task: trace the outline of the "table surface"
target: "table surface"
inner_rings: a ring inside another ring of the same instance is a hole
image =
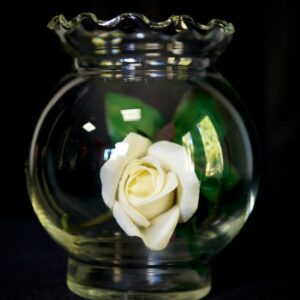
[[[33,220],[2,220],[0,223],[0,232],[2,239],[0,250],[1,265],[0,270],[0,299],[39,299],[37,300],[83,299],[72,294],[67,288],[65,283],[66,267],[66,255],[60,247],[55,244],[42,228],[38,222]],[[247,281],[236,286],[232,283],[231,287],[227,287],[219,283],[213,284],[213,289],[209,296],[204,299],[211,300],[227,300],[231,299],[244,300],[277,300],[292,300],[300,299],[300,295],[299,290],[300,282],[299,278],[294,280],[287,279],[283,280]]]

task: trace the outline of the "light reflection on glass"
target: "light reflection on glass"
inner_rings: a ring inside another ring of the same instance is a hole
[[[181,55],[183,52],[184,45],[183,43],[178,41],[174,41],[173,46],[171,43],[170,46],[168,45],[171,49],[170,49],[173,53],[173,54],[177,55]]]
[[[113,281],[114,283],[118,283],[122,281],[123,278],[122,269],[118,267],[113,267]]]
[[[123,50],[131,51],[134,51],[136,48],[136,44],[134,43],[127,43],[122,46],[124,47]]]
[[[145,37],[145,34],[143,33],[137,33],[136,36],[137,38],[141,39]]]
[[[207,177],[208,176],[221,175],[224,169],[224,165],[222,149],[219,138],[218,134],[210,118],[206,116],[199,122],[197,126],[200,133],[203,145],[206,158],[206,167],[205,172]]]
[[[106,44],[106,40],[101,37],[94,37],[93,39],[92,37],[92,42],[96,47],[103,46]]]
[[[105,49],[99,49],[101,50],[96,50],[95,53],[96,55],[100,55],[108,53],[107,52],[107,50]]]
[[[114,63],[110,60],[104,60],[100,62],[100,66],[112,66],[113,64]]]
[[[124,122],[131,122],[140,120],[142,116],[141,109],[125,109],[120,111]]]
[[[102,73],[99,75],[103,78],[113,78],[113,74],[111,73]]]
[[[112,54],[117,54],[121,52],[122,51],[118,48],[112,48],[111,51]]]
[[[165,62],[164,61],[154,60],[145,60],[145,63],[152,66],[164,66],[165,64]]]
[[[129,64],[124,66],[124,69],[127,70],[135,70],[137,68],[143,66],[139,63],[131,63]]]
[[[183,57],[179,59],[178,65],[187,66],[190,64],[191,64],[192,60],[191,58]]]
[[[85,131],[90,132],[95,130],[96,129],[95,125],[90,122],[86,122],[88,123],[85,123],[82,127]]]
[[[127,153],[129,146],[129,144],[125,142],[120,142],[115,144],[115,148],[109,149],[105,149],[104,152],[104,157],[103,157],[105,161],[109,159],[114,160],[118,158],[120,156],[125,156]]]
[[[149,269],[147,272],[147,280],[150,285],[158,284],[162,282],[162,278],[159,272],[154,269]]]
[[[149,52],[151,53],[145,53],[145,56],[152,57],[157,57],[162,55],[159,53],[153,53]]]
[[[113,39],[112,38],[111,43],[114,45],[116,45],[121,43],[122,42],[122,38],[118,37],[117,37]]]
[[[155,50],[160,48],[160,44],[158,43],[145,43],[145,48],[148,50]]]
[[[129,63],[133,63],[137,62],[137,60],[133,58],[124,58],[119,60],[123,61],[121,62]]]
[[[192,133],[188,132],[182,138],[182,143],[186,150],[188,155],[188,159],[187,163],[188,165],[188,169],[194,170],[194,146],[191,134]]]
[[[145,72],[146,75],[152,78],[163,78],[165,75],[162,73],[147,72]]]
[[[185,20],[180,20],[179,23],[181,27],[182,30],[187,30],[188,28],[188,27],[184,21]]]
[[[106,149],[105,148],[103,157],[104,161],[105,161],[109,159],[111,155],[113,149]]]
[[[247,208],[247,216],[252,212],[255,202],[256,194],[253,190],[250,193],[249,206]]]
[[[176,60],[176,58],[174,57],[168,57],[167,62],[169,64],[175,64]]]
[[[245,222],[247,217],[244,213],[239,214],[241,215],[230,217],[227,221],[223,222],[222,221],[218,227],[219,232],[232,238],[238,233]]]

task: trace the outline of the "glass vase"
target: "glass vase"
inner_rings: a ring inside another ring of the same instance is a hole
[[[99,21],[93,13],[82,13],[69,22],[61,15],[54,17],[48,27],[58,35],[64,48],[75,59],[72,71],[61,80],[36,125],[29,154],[27,173],[28,189],[35,213],[43,226],[50,235],[68,254],[67,286],[75,293],[89,299],[199,299],[208,294],[211,288],[210,260],[238,234],[253,208],[257,190],[258,175],[256,142],[251,125],[237,93],[216,69],[216,62],[227,46],[234,32],[233,24],[219,20],[212,20],[206,25],[200,24],[188,16],[173,16],[163,22],[156,23],[139,14],[123,14],[109,21]]]

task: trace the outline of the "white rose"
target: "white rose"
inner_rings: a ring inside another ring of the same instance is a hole
[[[115,219],[127,235],[140,237],[148,248],[155,250],[161,250],[166,247],[175,229],[178,222],[185,222],[190,219],[197,209],[199,200],[200,183],[195,173],[191,159],[183,146],[167,141],[161,141],[151,144],[150,140],[136,133],[130,133],[121,143],[117,143],[113,153],[109,160],[105,162],[101,169],[100,174],[102,185],[102,196],[105,203],[112,211]]]

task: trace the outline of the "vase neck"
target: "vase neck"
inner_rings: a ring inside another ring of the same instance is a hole
[[[56,32],[65,48],[75,59],[76,70],[83,72],[107,74],[121,77],[128,76],[138,73],[155,77],[181,76],[180,74],[202,73],[214,69],[216,59],[223,53],[231,39],[234,29],[231,23],[215,19],[206,24],[201,24],[187,16],[173,16],[162,22],[153,22],[142,15],[129,13],[120,15],[113,19],[106,21],[99,20],[93,13],[83,13],[68,22],[62,15],[55,16],[49,24],[48,27]]]
[[[105,56],[76,57],[74,61],[75,70],[83,74],[93,75],[103,77],[108,79],[111,78],[116,79],[120,78],[124,79],[151,78],[155,78],[180,79],[195,75],[202,76],[207,72],[211,72],[215,70],[215,61],[210,57],[174,56],[164,56],[159,53],[150,55],[145,54],[146,55],[121,55]]]

